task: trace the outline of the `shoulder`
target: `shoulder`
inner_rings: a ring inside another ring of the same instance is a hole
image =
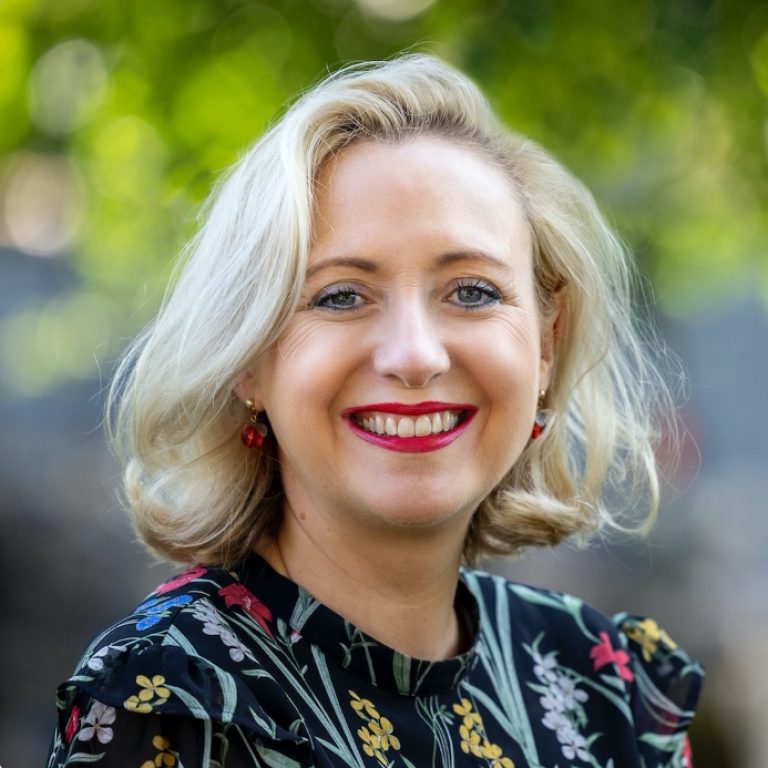
[[[509,639],[516,643],[531,642],[542,636],[549,637],[550,641],[561,646],[559,650],[566,653],[575,645],[597,643],[601,638],[601,633],[605,633],[612,639],[617,640],[619,631],[614,621],[590,606],[578,597],[565,593],[517,583],[481,571],[463,570],[462,579],[477,600],[482,623],[487,631],[504,634],[509,633]]]
[[[261,706],[253,699],[242,670],[247,665],[250,675],[261,675],[250,638],[257,636],[268,642],[272,638],[269,610],[239,582],[235,574],[221,569],[198,566],[160,585],[137,608],[99,635],[85,652],[73,675],[60,686],[60,701],[65,701],[82,692],[104,704],[140,714],[172,714],[225,722],[237,721],[242,713]],[[262,690],[269,691],[269,680],[264,680]],[[244,719],[250,724],[254,719],[249,715]]]
[[[673,757],[680,760],[686,746],[685,735],[694,715],[704,676],[703,667],[687,654],[654,619],[621,613],[609,618],[577,597],[564,593],[514,583],[500,577],[476,571],[464,571],[461,577],[477,600],[483,634],[500,645],[511,648],[517,665],[523,665],[538,688],[573,688],[572,683],[583,686],[582,698],[601,699],[609,703],[629,721],[636,736],[638,749],[649,765],[658,765]]]

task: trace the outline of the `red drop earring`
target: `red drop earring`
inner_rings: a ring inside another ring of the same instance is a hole
[[[252,400],[249,399],[244,402],[250,413],[249,422],[242,430],[240,434],[241,440],[246,447],[256,449],[261,448],[269,430],[267,426],[261,419],[262,412],[257,410]]]
[[[542,433],[548,425],[550,425],[554,417],[554,412],[550,409],[544,408],[544,401],[546,394],[546,390],[540,390],[537,409],[531,435],[531,440],[536,440]]]

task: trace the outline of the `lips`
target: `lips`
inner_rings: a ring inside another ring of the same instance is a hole
[[[383,403],[347,409],[343,414],[353,431],[364,440],[391,450],[409,452],[422,452],[436,450],[451,443],[462,434],[477,410],[471,405],[429,401],[417,404]]]

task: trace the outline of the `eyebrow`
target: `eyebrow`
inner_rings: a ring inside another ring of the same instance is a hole
[[[360,270],[366,272],[374,273],[378,271],[378,266],[376,262],[359,257],[349,256],[341,256],[325,259],[308,267],[306,273],[306,278],[310,277],[318,271],[332,267],[352,267]]]
[[[460,262],[483,262],[502,269],[508,270],[510,265],[502,259],[480,250],[463,250],[444,253],[439,255],[436,260],[437,266],[445,266]],[[379,271],[379,266],[377,262],[360,257],[350,256],[339,256],[326,259],[308,267],[306,274],[307,279],[319,271],[333,267],[351,267],[369,273],[375,273]]]
[[[492,255],[484,251],[476,250],[471,250],[463,251],[450,252],[440,255],[437,260],[438,265],[443,266],[465,261],[472,262],[478,261],[492,265],[498,268],[509,269],[510,265],[504,260],[498,257]]]

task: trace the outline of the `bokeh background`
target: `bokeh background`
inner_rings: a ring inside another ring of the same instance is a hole
[[[708,666],[708,682],[693,735],[698,766],[765,768],[768,764],[768,514],[768,400],[768,211],[768,5],[746,0],[105,0],[0,0],[0,599],[0,766],[42,765],[54,719],[54,691],[94,632],[130,608],[168,571],[141,552],[115,499],[120,471],[105,447],[101,423],[104,391],[119,352],[157,308],[174,254],[194,230],[196,210],[216,179],[298,91],[346,61],[387,57],[404,49],[433,51],[473,75],[510,126],[543,143],[590,185],[612,221],[634,249],[655,291],[658,323],[687,371],[688,383],[681,419],[687,433],[678,473],[667,486],[660,523],[648,543],[600,542],[587,551],[561,549],[493,567],[517,579],[576,592],[607,613],[624,609],[652,615]]]

